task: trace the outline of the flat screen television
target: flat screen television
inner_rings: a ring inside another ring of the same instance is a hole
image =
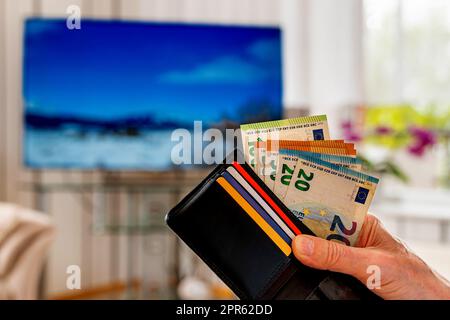
[[[140,22],[105,20],[82,20],[80,29],[68,29],[64,19],[31,18],[25,21],[23,72],[24,124],[24,164],[31,168],[55,168],[163,171],[173,167],[170,155],[175,142],[171,141],[171,133],[178,128],[193,130],[194,121],[202,121],[203,130],[213,127],[236,127],[242,123],[280,118],[282,110],[281,31],[276,27],[234,26]]]

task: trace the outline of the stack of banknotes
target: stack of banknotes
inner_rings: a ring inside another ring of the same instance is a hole
[[[294,214],[318,236],[329,240],[338,241],[347,245],[354,245],[357,239],[377,186],[378,178],[364,172],[361,160],[357,158],[357,153],[352,143],[347,143],[343,140],[331,140],[326,115],[313,116],[241,125],[241,129],[245,159],[264,182]]]

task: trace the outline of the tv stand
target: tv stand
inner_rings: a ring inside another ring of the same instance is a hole
[[[209,170],[177,170],[165,172],[142,172],[97,170],[93,171],[75,171],[51,172],[38,170],[32,171],[32,181],[24,185],[27,189],[33,193],[34,205],[38,211],[50,213],[49,198],[60,193],[70,194],[75,197],[79,197],[82,207],[79,213],[89,217],[91,229],[81,231],[98,235],[117,235],[126,237],[126,270],[127,275],[126,292],[126,298],[138,298],[136,291],[136,278],[133,273],[136,257],[135,235],[150,235],[162,232],[168,232],[164,220],[165,212],[177,203],[181,198],[201,181],[208,174]],[[175,297],[178,284],[180,280],[180,241],[174,236],[168,253],[170,264],[168,271],[169,276],[166,296]],[[110,270],[112,283],[117,280],[119,273],[119,247],[117,243],[109,246],[111,262]],[[81,244],[83,255],[90,257],[91,245],[87,241],[86,237],[81,236]],[[45,271],[41,287],[41,298],[45,290]],[[145,294],[145,281],[141,281],[144,293],[141,297],[148,298],[149,294]],[[125,204],[125,209],[121,209],[121,204]],[[117,237],[110,237],[112,242]],[[58,179],[51,178],[56,175]],[[86,275],[87,280],[91,277]]]

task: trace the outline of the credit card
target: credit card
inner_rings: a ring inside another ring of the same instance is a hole
[[[283,211],[273,200],[250,175],[240,164],[235,161],[232,164],[235,169],[240,173],[261,196],[274,210],[278,215],[289,227],[295,235],[302,234],[300,230]]]
[[[293,232],[289,228],[271,207],[267,203],[250,185],[234,167],[231,166],[227,168],[227,172],[240,184],[267,213],[278,225],[290,239],[293,239],[295,236]]]
[[[291,240],[285,232],[281,228],[271,217],[255,200],[240,184],[237,180],[233,178],[229,172],[224,172],[222,175],[236,190],[253,208],[278,234],[289,246],[291,244]]]
[[[291,247],[281,238],[279,234],[274,231],[274,230],[236,190],[224,177],[220,177],[215,180],[241,207],[258,225],[269,237],[280,249],[286,256],[290,255],[292,251]]]

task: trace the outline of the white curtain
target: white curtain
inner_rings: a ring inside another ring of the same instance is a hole
[[[343,107],[362,103],[364,99],[363,68],[363,40],[362,1],[358,0],[283,0],[282,22],[284,31],[285,93],[285,106],[290,107],[309,107],[310,113],[317,114],[323,113],[328,115],[332,133],[335,137],[337,133],[340,119],[340,113]]]

